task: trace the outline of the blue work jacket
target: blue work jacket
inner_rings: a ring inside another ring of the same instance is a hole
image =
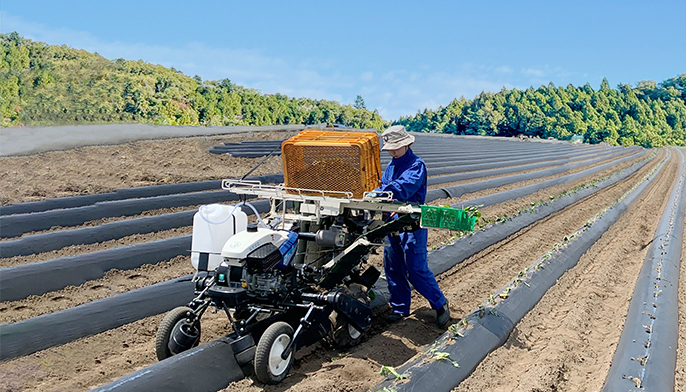
[[[427,190],[427,172],[425,162],[409,149],[402,157],[392,160],[386,168],[382,177],[382,185],[376,189],[382,191],[389,191],[393,192],[393,197],[399,201],[423,204],[425,201]]]

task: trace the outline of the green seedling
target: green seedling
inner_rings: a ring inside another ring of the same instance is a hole
[[[467,318],[463,318],[457,323],[458,327],[462,327],[466,328],[469,324],[469,322]]]
[[[456,336],[463,337],[465,336],[459,331],[459,330],[463,328],[467,328],[469,324],[469,322],[466,318],[462,318],[458,323],[450,325],[448,329],[450,333],[452,338],[455,338]]]
[[[331,362],[333,362],[341,359],[345,357],[346,356],[342,353],[338,355],[331,358]]]
[[[637,388],[641,388],[641,381],[638,377],[628,376],[624,376],[622,377],[630,380],[634,382]]]
[[[479,318],[483,318],[486,314],[486,310],[485,310],[484,306],[480,305],[479,304],[478,311]]]
[[[489,314],[499,317],[498,311],[492,308],[486,308],[482,305],[479,305],[477,312],[480,318],[482,318]]]
[[[464,336],[459,330],[459,328],[457,324],[453,324],[448,327],[448,328],[451,338],[455,339],[455,337],[464,337]]]
[[[459,368],[459,364],[455,361],[450,358],[449,356],[450,354],[446,352],[435,352],[433,358],[437,360],[444,360],[450,362],[454,367]]]
[[[631,357],[631,359],[639,362],[641,366],[645,366],[646,363],[648,359],[649,355],[646,355],[646,356],[638,358]]]
[[[407,379],[407,375],[403,373],[404,374],[399,374],[394,367],[390,366],[382,366],[380,372],[381,376],[387,376],[391,374],[395,377],[395,381],[397,381]]]

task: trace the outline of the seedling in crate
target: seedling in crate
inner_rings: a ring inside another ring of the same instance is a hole
[[[481,213],[479,210],[480,207],[483,207],[483,205],[479,205],[477,206],[470,206],[466,207],[463,209],[467,214],[467,215],[471,217],[475,217],[477,221],[481,217]]]

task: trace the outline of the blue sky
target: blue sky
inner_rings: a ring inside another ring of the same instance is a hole
[[[621,83],[635,84],[642,80],[662,81],[686,72],[686,1],[582,1],[357,1],[163,1],[67,1],[0,0],[0,34],[15,31],[29,39],[96,52],[109,59],[122,58],[160,64],[206,80],[230,79],[235,83],[267,93],[332,100],[351,105],[360,94],[370,109],[377,109],[387,121],[428,108],[433,109],[461,96],[470,99],[483,91],[497,92],[503,87],[524,89],[552,82],[558,86],[591,84],[597,90],[604,76],[614,88]]]

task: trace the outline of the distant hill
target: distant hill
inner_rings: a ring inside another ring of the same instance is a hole
[[[389,124],[375,111],[367,110],[361,97],[352,105],[343,105],[334,101],[294,98],[279,94],[263,94],[259,91],[234,84],[231,80],[203,81],[199,76],[189,77],[174,69],[139,61],[119,59],[111,61],[97,54],[62,46],[55,46],[26,39],[14,32],[7,35],[0,34],[0,118],[2,127],[114,122],[138,122],[173,125],[267,125],[337,123],[359,128],[383,129]],[[425,109],[414,116],[402,117],[392,124],[403,124],[409,131],[494,136],[524,136],[568,140],[574,138],[590,143],[607,143],[613,145],[656,147],[667,145],[686,145],[686,73],[662,82],[642,81],[635,87],[624,84],[613,90],[605,78],[597,91],[587,84],[581,88],[569,85],[565,88],[548,85],[521,91],[504,89],[496,93],[482,93],[470,101],[463,97],[435,110]]]
[[[334,101],[294,98],[279,94],[263,94],[259,91],[237,85],[227,79],[219,81],[204,81],[199,77],[189,77],[174,69],[139,61],[119,59],[112,61],[97,54],[62,46],[55,46],[26,39],[15,32],[6,35],[0,34],[2,49],[0,60],[0,112],[3,127],[18,126],[59,125],[102,122],[138,122],[173,125],[267,125],[337,123],[359,128],[372,128],[381,129],[387,124],[377,112],[365,109],[364,104],[344,105]]]
[[[509,136],[525,135],[530,137],[551,138],[566,140],[574,137],[589,143],[606,143],[613,145],[656,147],[667,145],[686,145],[686,73],[658,84],[653,81],[642,81],[635,87],[623,84],[612,90],[605,78],[601,84],[600,90],[596,91],[588,84],[582,87],[569,85],[565,88],[555,86],[551,83],[538,89],[530,88],[523,91],[504,89],[497,93],[482,93],[473,100],[455,99],[445,107],[419,112],[414,116],[402,117],[393,124],[402,124],[409,130],[427,132],[439,132],[468,135]]]

